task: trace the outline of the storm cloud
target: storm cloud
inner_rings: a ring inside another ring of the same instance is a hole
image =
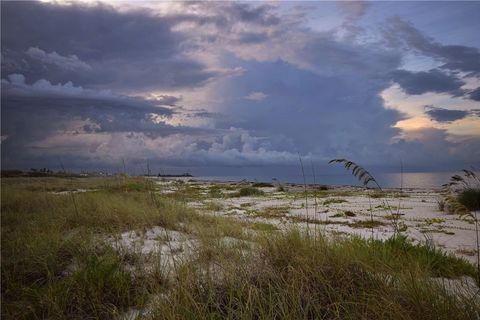
[[[370,10],[377,10],[375,3],[323,3],[314,4],[309,9],[293,4],[279,4],[212,2],[141,3],[125,7],[120,4],[68,4],[33,2],[2,2],[2,167],[56,166],[60,159],[71,167],[80,168],[116,166],[123,158],[132,163],[144,163],[146,158],[161,165],[189,167],[298,165],[298,155],[323,163],[334,157],[348,157],[364,164],[398,163],[399,159],[415,158],[419,165],[430,165],[433,158],[440,166],[449,167],[478,158],[478,152],[469,150],[480,143],[478,135],[460,136],[434,125],[448,126],[452,122],[466,118],[477,122],[474,106],[463,107],[461,103],[478,101],[478,89],[465,89],[477,87],[480,52],[473,46],[444,44],[426,35],[403,17],[386,16],[382,29],[373,29],[367,24]],[[454,108],[446,104],[436,107],[438,101],[417,103],[417,113],[430,118],[432,127],[409,130],[397,125],[405,120],[415,120],[416,115],[390,105],[402,105],[401,101],[386,101],[383,94],[396,83],[406,96],[447,97],[460,104]],[[340,13],[337,25],[317,27],[310,16],[323,7]],[[426,56],[430,64],[414,70],[405,67],[406,56]]]
[[[86,85],[102,88],[129,90],[141,90],[173,88],[195,86],[219,75],[201,63],[182,54],[182,47],[185,37],[182,33],[171,31],[177,21],[175,17],[165,18],[155,16],[144,10],[122,13],[106,5],[87,6],[78,4],[69,5],[23,2],[2,2],[2,74],[20,73],[33,80],[48,79],[53,82],[64,82],[71,81],[79,85]]]

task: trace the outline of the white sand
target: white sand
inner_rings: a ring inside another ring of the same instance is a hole
[[[329,197],[317,198],[315,207],[315,197],[310,193],[306,203],[302,185],[286,185],[288,192],[277,192],[276,188],[266,187],[260,189],[265,192],[265,196],[232,198],[227,195],[236,191],[225,189],[235,187],[240,189],[245,183],[182,180],[187,184],[194,185],[201,189],[200,194],[207,196],[209,188],[214,185],[219,186],[225,196],[220,198],[190,201],[189,205],[200,210],[208,208],[208,203],[213,202],[224,209],[206,213],[218,215],[226,215],[249,221],[269,223],[280,227],[295,224],[315,229],[314,221],[318,222],[316,228],[327,233],[353,234],[369,238],[385,239],[394,234],[394,226],[391,218],[398,213],[398,224],[404,229],[403,233],[413,240],[420,242],[429,241],[449,252],[465,258],[472,262],[476,262],[475,230],[474,225],[456,215],[447,214],[438,210],[438,202],[441,198],[440,190],[428,189],[407,189],[402,191],[402,197],[390,197],[393,192],[398,194],[399,190],[389,190],[388,196],[379,198],[372,198],[366,195],[372,190],[367,191],[356,187],[340,187],[329,190]],[[157,181],[163,192],[172,192],[180,186],[171,180]],[[372,218],[371,213],[374,221],[383,224],[373,228],[354,225],[359,222],[369,222]],[[273,215],[265,215],[261,213],[275,208],[279,209],[280,213]],[[346,211],[356,216],[340,216]],[[340,201],[331,203],[332,199]],[[309,223],[305,223],[308,217]]]

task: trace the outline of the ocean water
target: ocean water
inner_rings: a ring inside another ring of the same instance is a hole
[[[444,184],[449,182],[450,178],[456,172],[406,172],[402,173],[384,173],[374,174],[381,187],[386,188],[439,188]],[[303,183],[303,175],[280,175],[274,177],[263,175],[240,175],[236,176],[197,176],[192,179],[201,180],[230,181],[239,181],[243,180],[263,182],[270,182],[274,179],[282,183]],[[315,183],[320,184],[338,186],[344,185],[359,186],[362,184],[353,176],[347,172],[344,174],[321,174],[315,176]],[[306,175],[307,184],[314,184],[313,175]]]

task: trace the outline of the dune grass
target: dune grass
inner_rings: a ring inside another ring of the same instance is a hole
[[[157,225],[174,229],[181,223],[191,222],[198,218],[193,211],[182,204],[167,198],[161,198],[146,192],[150,187],[145,179],[124,179],[120,182],[109,179],[88,181],[82,180],[67,181],[61,178],[23,179],[2,179],[2,253],[2,315],[6,318],[32,319],[55,318],[111,318],[129,305],[140,305],[147,295],[149,286],[140,278],[133,279],[124,269],[125,258],[105,244],[103,235],[114,234],[128,230],[145,228]],[[65,186],[71,186],[72,190],[89,187],[98,191],[70,194],[56,194],[46,190],[64,191]]]
[[[283,231],[268,223],[242,221],[229,217],[200,214],[188,207],[182,197],[191,198],[197,195],[197,189],[182,185],[177,194],[160,194],[151,180],[142,178],[116,177],[99,179],[29,178],[2,178],[1,270],[2,294],[1,315],[6,319],[116,319],[130,308],[149,310],[143,318],[162,319],[388,319],[468,319],[478,317],[480,311],[474,300],[453,294],[431,279],[438,277],[476,276],[476,269],[467,262],[427,245],[416,245],[401,236],[384,242],[357,238],[326,238],[320,234],[308,235],[297,229]],[[196,241],[195,251],[175,265],[175,277],[167,277],[160,253],[146,257],[140,253],[115,250],[107,239],[132,230],[140,232],[154,226],[185,232]],[[88,192],[70,192],[79,189],[92,190]]]
[[[312,237],[295,229],[285,233],[269,233],[258,240],[258,251],[248,251],[238,248],[222,248],[214,259],[191,262],[185,264],[171,293],[156,304],[152,318],[159,319],[376,319],[474,319],[480,312],[479,306],[465,298],[454,296],[429,277],[436,276],[458,275],[472,271],[466,262],[456,260],[434,263],[439,258],[437,253],[416,247],[402,239],[388,242],[373,242],[357,238],[331,241],[321,236]],[[212,262],[218,272],[202,272],[202,265],[204,270],[211,270]],[[442,267],[445,262],[449,267]]]

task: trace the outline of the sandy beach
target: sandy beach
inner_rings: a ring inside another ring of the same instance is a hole
[[[191,178],[173,179],[155,179],[161,193],[169,193],[178,192],[180,185],[186,184],[200,196],[198,197],[186,197],[186,204],[206,214],[233,217],[237,219],[269,225],[271,229],[283,229],[296,225],[312,231],[335,235],[355,235],[366,238],[385,239],[391,237],[396,229],[416,242],[430,243],[449,252],[475,263],[476,259],[475,239],[476,235],[473,222],[467,219],[440,210],[438,203],[442,199],[441,188],[422,189],[418,188],[376,190],[352,186],[331,186],[307,185],[307,193],[304,186],[299,184],[282,184],[283,191],[279,191],[280,184],[258,184],[256,188],[264,193],[259,196],[251,196],[231,197],[242,188],[255,186],[256,182],[243,181],[239,182],[231,181],[224,182],[196,180]]]

